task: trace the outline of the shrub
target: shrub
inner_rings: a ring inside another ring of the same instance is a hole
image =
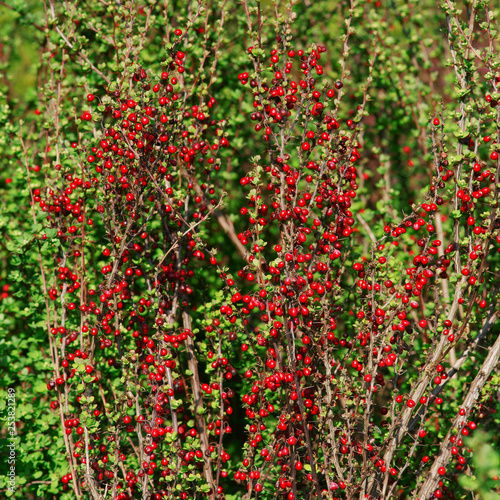
[[[114,2],[69,0],[60,4],[50,1],[43,6],[24,1],[2,8],[6,74],[2,90],[2,246],[3,295],[0,304],[4,380],[5,410],[9,424],[2,437],[9,457],[2,465],[2,489],[8,497],[148,499],[174,498],[387,499],[471,498],[498,494],[498,456],[487,451],[499,446],[497,433],[475,435],[475,428],[498,429],[500,336],[498,330],[500,237],[498,161],[500,66],[493,3],[444,1],[439,8],[427,1],[286,3],[278,2]],[[30,65],[20,88],[12,73],[23,65],[21,47],[41,60]],[[16,432],[8,416],[15,401]],[[16,488],[8,480],[14,466]]]

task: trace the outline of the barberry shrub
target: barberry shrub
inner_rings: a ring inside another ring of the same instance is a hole
[[[25,1],[0,5],[3,67],[0,148],[2,164],[1,329],[2,397],[15,388],[17,437],[2,431],[2,451],[15,442],[15,488],[9,480],[10,462],[2,462],[1,495],[17,498],[166,499],[367,499],[496,498],[499,494],[499,367],[500,213],[498,209],[500,120],[499,101],[500,64],[494,2],[445,0],[438,6],[429,1],[271,2],[161,2],[50,0],[42,5]]]

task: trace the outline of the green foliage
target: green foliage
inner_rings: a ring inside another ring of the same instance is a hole
[[[498,297],[500,260],[498,199],[499,81],[496,23],[499,7],[493,2],[432,2],[428,0],[282,2],[267,0],[195,2],[51,1],[16,0],[0,4],[0,368],[0,413],[6,420],[8,388],[16,390],[16,490],[8,491],[9,462],[0,462],[0,498],[119,498],[120,493],[139,498],[214,498],[217,486],[223,488],[218,498],[360,498],[414,498],[424,488],[428,499],[438,486],[428,467],[447,456],[444,490],[458,498],[497,498],[500,438],[499,366],[493,362],[485,380],[480,379],[462,422],[454,420],[498,340]],[[453,457],[445,440],[472,421],[489,433],[476,431]],[[278,71],[284,74],[286,103],[278,92]],[[122,125],[135,113],[143,129]],[[9,435],[1,428],[1,451],[8,450]],[[419,394],[410,420],[406,402]],[[123,150],[117,157],[104,140]],[[272,107],[285,117],[273,122]],[[455,375],[435,383],[442,372]],[[158,467],[149,476],[145,462]],[[286,86],[299,81],[296,94]]]
[[[466,489],[473,490],[476,495],[483,500],[493,500],[498,498],[499,492],[500,460],[500,452],[489,443],[492,441],[492,435],[484,432],[478,432],[472,437],[468,439],[466,444],[472,450],[472,457],[473,471],[471,475],[465,475],[461,476],[459,482]]]

